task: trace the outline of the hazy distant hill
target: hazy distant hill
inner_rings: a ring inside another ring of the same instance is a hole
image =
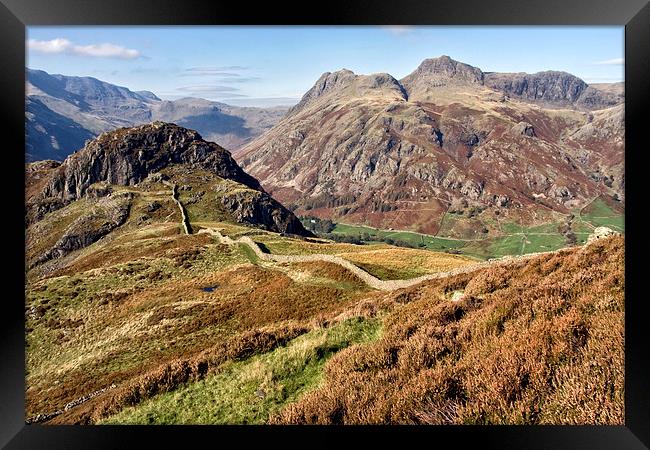
[[[83,147],[85,141],[103,132],[124,126],[130,126],[158,120],[171,121],[198,131],[207,139],[218,143],[228,149],[236,149],[259,135],[279,121],[287,109],[283,107],[266,108],[238,107],[202,99],[188,98],[165,102],[149,91],[134,91],[89,77],[75,77],[49,74],[40,70],[27,69],[26,135],[26,159],[30,161],[46,159],[63,160],[66,156]]]

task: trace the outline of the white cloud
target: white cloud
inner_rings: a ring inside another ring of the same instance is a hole
[[[400,36],[405,35],[411,33],[415,31],[415,28],[411,26],[394,25],[392,26],[383,26],[382,28],[389,32],[389,33]]]
[[[142,56],[138,50],[130,49],[110,43],[106,43],[85,45],[77,45],[67,39],[59,38],[49,40],[41,40],[29,39],[26,44],[29,50],[41,53],[50,54],[72,54],[81,56],[110,58],[127,59],[134,59]]]
[[[46,53],[62,53],[68,50],[72,47],[72,43],[69,40],[61,38],[57,38],[49,41],[41,41],[33,39],[29,39],[27,42],[29,49],[37,52]]]
[[[124,59],[133,59],[140,56],[140,52],[136,50],[123,47],[109,43],[104,43],[100,44],[93,44],[85,46],[74,46],[73,49],[74,53],[81,55],[95,57],[119,58]]]
[[[176,87],[176,91],[197,93],[200,92],[210,93],[221,92],[235,92],[240,90],[232,87],[225,86],[211,85],[194,85],[190,86]]]
[[[624,63],[624,58],[613,58],[615,59],[611,59],[597,62],[594,64],[601,65],[623,65]]]

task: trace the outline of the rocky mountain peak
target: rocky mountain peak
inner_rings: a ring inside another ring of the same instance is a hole
[[[135,185],[152,173],[156,172],[172,164],[189,164],[212,172],[223,178],[231,179],[254,189],[261,189],[257,180],[244,172],[237,164],[228,151],[214,143],[204,141],[198,132],[170,123],[157,121],[149,124],[128,128],[120,128],[113,131],[103,133],[97,138],[87,142],[84,148],[69,156],[56,171],[52,179],[43,192],[44,197],[57,197],[64,201],[73,200],[83,196],[90,184],[102,181],[120,185]]]
[[[150,91],[142,90],[144,91],[135,91],[135,95],[136,94],[147,100],[157,101],[158,102],[162,101],[161,99],[152,92]]]
[[[399,81],[387,73],[377,73],[366,75],[358,75],[347,69],[343,69],[335,72],[326,72],[318,79],[314,85],[302,98],[300,102],[288,111],[287,117],[296,113],[326,95],[343,94],[351,97],[378,94],[384,91],[389,95],[393,94],[403,99],[407,99],[407,95],[406,91]]]
[[[484,76],[483,72],[479,68],[454,60],[445,54],[437,58],[425,59],[416,70],[402,80],[402,84],[409,90],[409,86],[416,85],[423,82],[435,85],[460,84],[483,84]]]
[[[401,97],[406,100],[408,98],[408,94],[400,82],[391,75],[387,73],[376,73],[357,77],[357,89],[361,91],[370,90],[376,90],[383,89],[395,92]]]
[[[301,110],[306,106],[327,93],[343,86],[347,86],[355,79],[356,75],[350,70],[346,69],[342,69],[335,72],[326,72],[321,75],[312,87],[312,88],[305,93],[298,104],[289,109],[286,116],[290,116]]]

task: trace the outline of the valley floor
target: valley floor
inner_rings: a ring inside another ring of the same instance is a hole
[[[442,219],[440,230],[435,236],[403,230],[384,230],[356,224],[336,223],[332,231],[324,236],[342,241],[355,240],[362,242],[386,242],[399,246],[462,254],[479,259],[499,258],[505,256],[554,251],[568,246],[584,244],[597,226],[605,226],[622,234],[625,230],[623,212],[612,208],[599,196],[581,208],[577,208],[569,215],[558,215],[539,224],[524,226],[512,220],[478,216],[472,219],[456,214],[447,213]],[[488,234],[481,233],[481,229],[487,232],[488,228],[492,231]],[[304,225],[309,226],[309,220],[303,220]],[[464,228],[465,232],[458,233]]]

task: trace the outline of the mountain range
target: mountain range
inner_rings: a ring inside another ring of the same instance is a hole
[[[485,73],[479,69],[444,56],[423,61],[415,71],[400,80],[386,73],[360,75],[346,69],[325,73],[276,126],[234,153],[235,158],[278,199],[299,215],[307,215],[382,228],[408,229],[431,234],[439,232],[448,213],[467,213],[474,219],[468,224],[457,223],[457,231],[466,225],[471,236],[480,228],[499,229],[499,220],[534,222],[557,214],[565,215],[599,196],[624,201],[624,110],[622,86],[590,86],[579,78],[564,72],[550,71],[533,74],[515,73]]]
[[[614,207],[624,201],[624,95],[622,83],[590,85],[567,72],[547,71],[533,74],[484,72],[479,68],[443,56],[424,60],[416,70],[399,80],[387,73],[360,75],[346,69],[324,73],[292,108],[241,108],[196,98],[165,101],[148,91],[136,92],[88,77],[69,77],[28,69],[26,152],[28,160],[50,159],[61,160],[99,133],[119,127],[159,120],[198,130],[202,136],[231,150],[244,169],[256,178],[272,196],[300,215],[389,229],[393,228],[456,237],[476,237],[480,230],[499,233],[502,221],[526,223],[555,220],[601,196]]]
[[[264,108],[238,107],[198,98],[184,98],[172,101],[162,100],[149,91],[134,91],[89,77],[76,77],[60,75],[52,75],[40,70],[28,69],[26,88],[26,161],[50,159],[61,161],[70,154],[84,146],[85,141],[102,133],[116,128],[147,123],[156,120],[171,122],[197,130],[207,139],[219,143],[229,150],[235,149],[259,135],[276,123],[287,109],[283,107]]]

